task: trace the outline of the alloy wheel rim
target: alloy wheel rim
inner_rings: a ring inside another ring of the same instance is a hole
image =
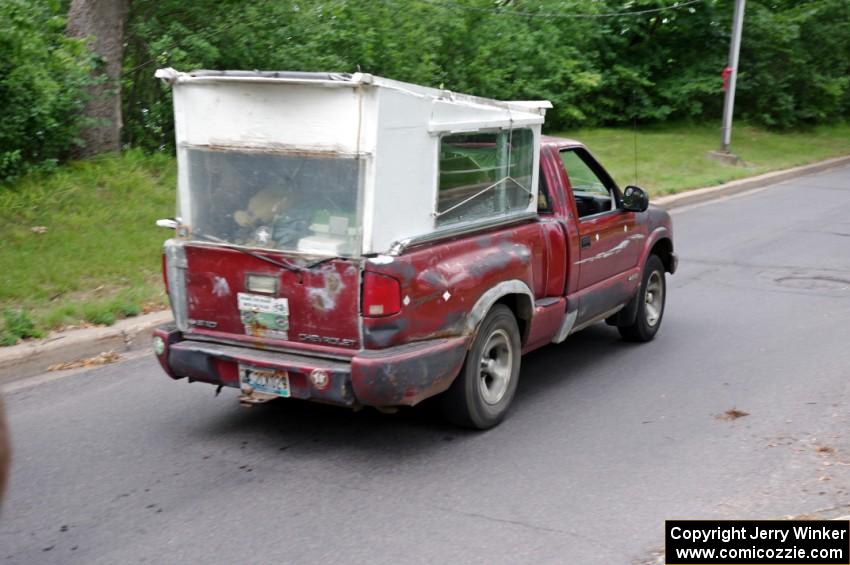
[[[505,396],[511,379],[513,360],[513,352],[511,342],[507,333],[501,329],[496,329],[488,338],[482,350],[479,366],[479,389],[484,402],[490,405],[495,405]]]
[[[654,270],[648,279],[645,294],[645,313],[646,321],[649,326],[655,326],[660,319],[662,313],[664,300],[664,288],[660,273]]]

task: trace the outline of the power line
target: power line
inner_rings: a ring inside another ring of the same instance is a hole
[[[678,10],[706,0],[690,0],[683,2],[677,2],[671,5],[660,7],[634,11],[601,13],[597,14],[556,12],[533,12],[509,10],[498,8],[488,8],[471,6],[457,2],[442,0],[421,0],[424,2],[435,6],[472,12],[530,18],[587,19],[638,16],[672,10]]]
[[[228,22],[215,29],[204,31],[198,33],[203,39],[208,40],[219,34],[232,28],[232,24]],[[122,72],[121,79],[155,62],[159,59],[159,55],[155,55],[155,56],[143,62],[136,65],[130,69]],[[182,47],[182,43],[186,38],[182,39],[184,40],[176,41],[161,52],[161,54],[168,54],[175,49]]]

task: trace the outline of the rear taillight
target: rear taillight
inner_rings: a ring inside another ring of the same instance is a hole
[[[392,277],[369,272],[365,272],[363,282],[363,296],[362,307],[363,315],[369,317],[377,317],[386,316],[398,313],[401,308],[401,292],[400,283]]]

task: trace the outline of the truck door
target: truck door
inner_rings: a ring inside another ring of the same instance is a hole
[[[585,298],[581,299],[579,318],[592,318],[620,305],[622,300],[621,293],[605,292],[606,287],[620,281],[620,277],[635,267],[639,260],[640,246],[635,239],[635,213],[622,210],[620,196],[614,181],[586,150],[580,147],[564,149],[559,154],[569,182],[568,193],[571,197],[577,219],[580,242],[580,256],[572,265],[579,269],[579,288]]]

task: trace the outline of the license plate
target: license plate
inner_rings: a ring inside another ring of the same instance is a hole
[[[272,394],[284,397],[290,397],[291,394],[288,374],[286,371],[262,368],[240,365],[239,370],[241,384],[249,385],[257,392]]]

